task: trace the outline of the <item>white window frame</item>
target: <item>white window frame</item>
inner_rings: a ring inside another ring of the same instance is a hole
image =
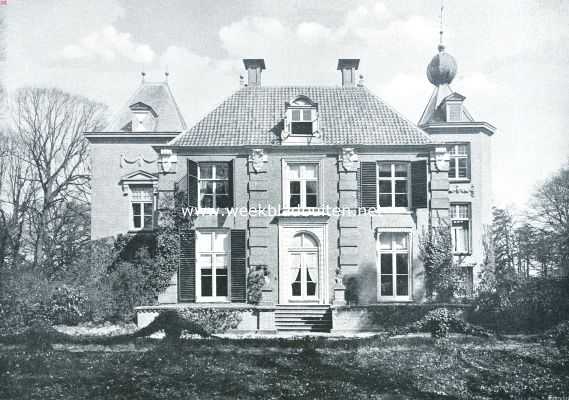
[[[318,112],[317,105],[305,96],[300,96],[290,103],[286,103],[286,122],[285,130],[288,135],[289,136],[302,138],[313,137],[318,130]],[[311,122],[311,132],[304,134],[293,133],[292,124],[300,122]],[[300,112],[300,119],[296,121],[293,120],[293,113],[297,111]],[[305,111],[309,111],[309,119],[305,119]]]
[[[129,216],[130,221],[129,225],[131,231],[136,231],[153,230],[154,226],[154,214],[155,208],[154,203],[154,188],[152,184],[129,184],[130,200],[130,205]],[[140,187],[149,188],[150,196],[150,200],[142,200],[134,199],[133,189]],[[139,204],[141,212],[140,217],[141,226],[136,228],[134,221],[135,214],[133,204]],[[144,204],[151,204],[151,211],[150,215],[145,214],[144,209]],[[151,216],[151,222],[150,226],[147,226],[143,223],[146,216]]]
[[[378,161],[376,168],[376,177],[377,187],[376,191],[377,205],[378,209],[393,211],[407,211],[410,209],[411,199],[411,163],[404,161]],[[395,207],[395,187],[397,181],[406,181],[407,201],[407,207]],[[380,206],[380,181],[390,181],[392,189],[391,194],[391,207]],[[407,176],[404,178],[395,176],[395,164],[406,165],[407,171]],[[391,176],[388,178],[379,176],[380,172],[380,164],[390,164],[391,168]]]
[[[323,181],[323,173],[321,159],[297,159],[295,160],[283,160],[282,171],[282,180],[283,208],[294,210],[313,210],[322,207]],[[289,166],[292,165],[299,165],[308,164],[312,164],[317,166],[317,201],[316,207],[306,207],[306,180],[300,178],[297,180],[301,181],[301,203],[300,207],[290,207],[290,189]]]
[[[231,239],[230,230],[224,229],[198,229],[196,232],[196,283],[196,302],[231,302]],[[216,286],[216,282],[215,259],[217,255],[222,255],[226,256],[227,264],[227,296],[215,296]],[[202,296],[201,273],[201,266],[200,261],[202,255],[209,255],[212,261],[212,296]],[[223,233],[227,235],[227,249],[224,251],[217,251],[213,248],[214,236],[218,233]],[[210,251],[201,251],[200,249],[199,240],[207,236],[211,242]]]
[[[470,143],[453,143],[451,144],[447,144],[447,148],[449,156],[449,181],[470,181],[471,177]],[[466,177],[459,177],[459,159],[466,159]],[[451,176],[451,160],[454,160],[454,177]],[[464,154],[459,153],[460,146],[464,146],[466,150]],[[455,153],[452,152],[454,148]]]
[[[208,161],[204,162],[198,162],[198,178],[197,176],[198,184],[198,210],[211,211],[217,210],[220,207],[217,207],[217,196],[215,192],[216,182],[227,182],[228,186],[228,191],[232,190],[231,189],[231,181],[233,178],[228,172],[228,176],[226,180],[220,179],[215,179],[217,165],[224,164],[228,164],[228,171],[231,172],[231,168],[229,166],[229,162],[219,161]],[[213,207],[202,207],[201,202],[202,195],[201,186],[202,181],[206,182],[209,181],[213,182],[214,184],[212,196],[213,200]],[[201,178],[201,165],[212,165],[212,178]],[[231,198],[232,194],[228,192],[227,195]]]
[[[472,211],[471,203],[462,203],[458,202],[456,203],[452,202],[449,207],[450,208],[451,226],[451,236],[452,240],[453,254],[458,255],[466,255],[471,254],[472,250]],[[460,229],[454,227],[455,222],[467,226],[467,230],[466,239],[467,237],[466,249],[456,249],[457,244],[456,237]],[[466,207],[467,216],[460,216],[460,207]]]
[[[376,231],[376,257],[377,279],[377,295],[378,301],[383,302],[393,301],[398,302],[405,302],[412,301],[412,294],[413,290],[412,281],[413,272],[412,267],[412,250],[413,246],[412,239],[412,234],[410,230],[396,229],[382,229]],[[381,290],[381,254],[392,254],[392,281],[393,295],[389,296],[382,295]],[[407,254],[407,274],[408,278],[407,282],[408,294],[405,296],[398,296],[396,282],[397,275],[396,271],[396,254]],[[381,234],[402,234],[407,236],[407,250],[396,249],[392,242],[392,248],[388,250],[381,248],[380,237]]]

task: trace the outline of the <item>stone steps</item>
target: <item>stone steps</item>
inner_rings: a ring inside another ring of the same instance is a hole
[[[331,312],[330,307],[326,305],[278,305],[275,311],[275,326],[277,331],[296,332],[330,332],[332,327]]]

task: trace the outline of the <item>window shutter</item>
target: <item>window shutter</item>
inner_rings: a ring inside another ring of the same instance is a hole
[[[188,207],[198,208],[198,192],[199,194],[198,187],[198,163],[188,159],[187,164],[188,190]]]
[[[229,201],[228,208],[233,208],[234,206],[234,169],[235,171],[234,164],[235,160],[233,160],[228,163],[228,177],[229,179],[228,186]]]
[[[195,302],[196,270],[196,244],[195,246],[196,237],[195,230],[192,230],[187,227],[180,227],[179,233],[180,237],[180,250],[178,276],[178,302]]]
[[[231,230],[231,301],[243,303],[246,301],[246,230]]]
[[[360,162],[360,194],[361,206],[367,208],[373,208],[377,207],[377,174],[376,170],[377,166],[376,162]]]
[[[411,163],[411,174],[412,196],[412,207],[416,209],[417,208],[428,208],[428,196],[427,169],[427,165],[426,161],[415,161]]]

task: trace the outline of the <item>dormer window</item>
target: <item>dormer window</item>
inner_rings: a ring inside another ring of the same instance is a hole
[[[139,103],[132,104],[129,108],[131,109],[132,113],[131,131],[136,132],[143,132],[154,131],[156,123],[157,114],[151,107],[144,103],[138,102]]]
[[[313,135],[313,123],[312,110],[308,109],[292,109],[291,112],[291,135]]]
[[[462,104],[459,102],[448,102],[446,105],[446,112],[447,122],[458,122],[462,121]]]
[[[308,97],[300,96],[291,101],[286,103],[285,131],[287,136],[315,136],[318,130],[318,110],[317,103],[312,102]]]

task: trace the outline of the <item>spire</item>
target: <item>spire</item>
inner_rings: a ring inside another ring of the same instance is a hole
[[[440,52],[444,51],[445,47],[443,40],[444,28],[444,0],[441,0],[440,17],[440,27],[439,34],[440,36],[438,48],[439,52]]]
[[[145,78],[146,74],[143,70],[141,73],[141,83],[144,84],[145,82]]]

